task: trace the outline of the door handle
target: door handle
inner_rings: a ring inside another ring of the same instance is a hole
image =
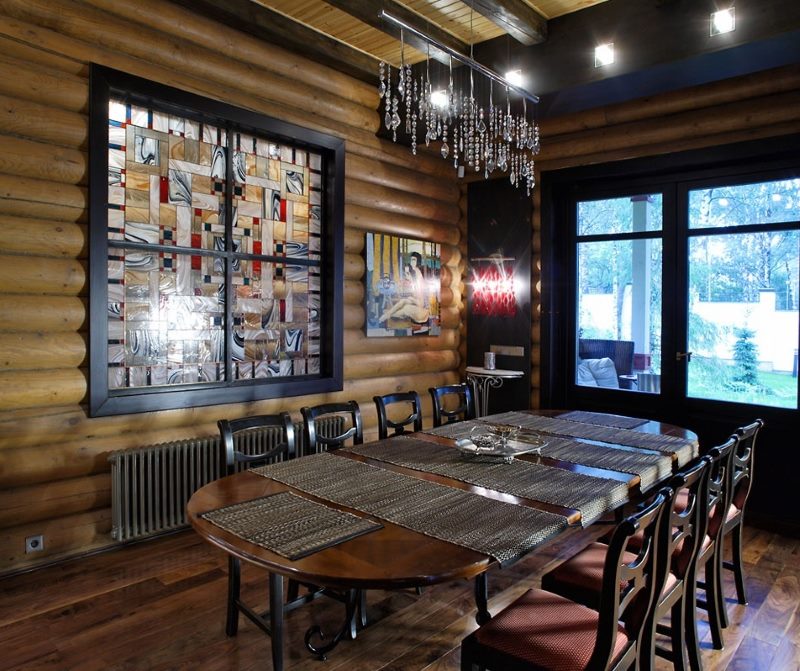
[[[677,352],[676,355],[676,361],[680,361],[685,358],[687,362],[691,362],[692,352]]]

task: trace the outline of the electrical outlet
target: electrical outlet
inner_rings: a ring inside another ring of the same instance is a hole
[[[26,538],[25,543],[25,553],[39,552],[44,550],[44,538],[42,534],[31,536]]]

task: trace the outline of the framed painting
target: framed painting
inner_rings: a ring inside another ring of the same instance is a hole
[[[365,293],[366,333],[368,337],[378,337],[439,335],[441,331],[440,298],[441,288],[441,271],[440,244],[421,240],[369,232],[366,236],[366,289]]]
[[[95,65],[91,78],[90,207],[90,412],[92,416],[238,402],[332,391],[342,389],[342,290],[344,145],[341,139]]]

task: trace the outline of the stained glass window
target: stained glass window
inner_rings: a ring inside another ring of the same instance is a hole
[[[106,188],[92,190],[92,287],[97,287],[99,249],[105,252],[104,343],[92,333],[92,384],[104,393],[91,395],[93,413],[142,410],[243,400],[327,389],[341,385],[341,363],[332,329],[337,321],[335,289],[337,271],[332,232],[341,229],[341,208],[332,207],[332,174],[341,168],[340,152],[330,150],[339,140],[321,146],[270,132],[270,120],[242,111],[249,124],[237,120],[232,108],[215,103],[216,113],[224,106],[227,118],[204,112],[204,100],[189,96],[194,105],[177,107],[164,86],[165,100],[108,87],[101,136],[98,105],[93,105],[93,160],[107,164]],[[202,393],[169,400],[163,392],[238,389],[227,397]],[[92,295],[92,329],[97,329],[99,297]],[[105,385],[96,376],[102,346]],[[105,141],[102,156],[94,148],[101,137]],[[292,389],[286,382],[312,382]],[[105,191],[101,208],[95,191]],[[116,73],[98,68],[108,78]],[[334,380],[320,388],[319,380]]]

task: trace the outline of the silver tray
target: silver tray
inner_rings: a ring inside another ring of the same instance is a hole
[[[525,454],[539,454],[542,448],[546,446],[547,442],[536,440],[529,442],[510,439],[501,444],[481,444],[481,441],[475,442],[469,438],[456,439],[456,447],[463,456],[473,459],[479,459],[489,461],[501,461],[509,463],[517,456]]]

